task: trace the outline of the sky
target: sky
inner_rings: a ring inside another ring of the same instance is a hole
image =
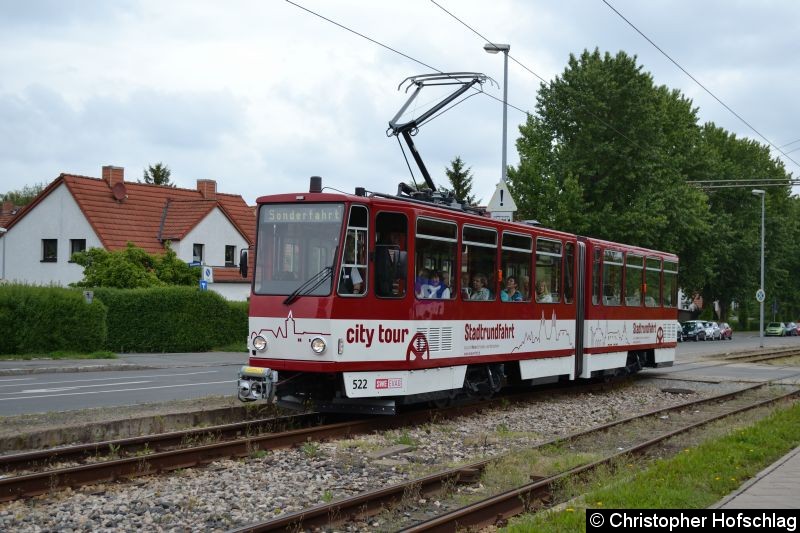
[[[488,203],[501,174],[503,56],[485,53],[484,40],[441,8],[445,8],[493,43],[511,44],[510,55],[528,68],[509,60],[508,103],[533,114],[541,79],[549,81],[563,73],[570,55],[587,50],[634,55],[656,84],[677,89],[693,100],[701,123],[711,122],[738,135],[781,146],[800,139],[800,1],[612,0],[608,2],[759,133],[755,132],[690,79],[601,0],[494,0],[490,3],[467,0],[407,0],[400,2],[353,0],[277,0],[216,2],[201,0],[0,0],[0,193],[54,180],[61,172],[99,177],[103,165],[122,166],[128,181],[142,180],[143,169],[160,161],[170,167],[176,186],[195,189],[197,179],[216,179],[219,192],[239,194],[251,205],[260,195],[307,191],[309,176],[323,176],[323,185],[351,193],[359,185],[375,192],[395,193],[399,182],[412,179],[396,139],[385,134],[389,122],[409,96],[397,88],[404,78],[437,70],[482,72],[497,82],[419,129],[414,141],[436,184],[448,185],[444,170],[457,155],[473,172],[473,194]],[[519,164],[515,144],[525,113],[508,108],[508,165]],[[398,54],[307,12],[298,4],[408,56]],[[420,113],[439,93],[425,89],[412,112]],[[797,177],[800,166],[784,158],[787,170]],[[800,148],[799,142],[783,147],[784,152]],[[800,150],[787,155],[800,163]]]

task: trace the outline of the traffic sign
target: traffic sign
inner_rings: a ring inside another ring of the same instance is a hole
[[[758,289],[756,293],[756,298],[759,303],[764,302],[765,300],[765,291],[762,289]]]
[[[200,280],[199,283],[199,287],[201,291],[207,291],[208,289],[208,282],[204,280]]]

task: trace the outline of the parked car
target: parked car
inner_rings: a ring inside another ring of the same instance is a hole
[[[797,324],[793,322],[790,322],[785,324],[785,335],[788,336],[797,336]]]
[[[785,325],[780,322],[772,322],[767,325],[765,332],[765,336],[785,336]]]
[[[719,324],[721,334],[721,338],[722,340],[729,339],[727,340],[732,340],[732,330],[731,326],[727,323],[723,323],[725,322]]]
[[[719,326],[716,322],[705,322],[704,325],[706,329],[706,340],[721,340],[721,334]]]
[[[680,322],[676,322],[677,326],[676,334],[677,342],[683,342],[684,339],[683,328],[682,324]]]
[[[797,327],[796,330],[797,334],[800,335],[800,322],[796,322]]]
[[[683,336],[685,340],[690,340],[695,341],[702,340],[706,340],[706,330],[702,321],[688,321],[683,323]]]

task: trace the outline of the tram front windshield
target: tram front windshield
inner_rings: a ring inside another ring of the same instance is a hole
[[[330,294],[332,285],[332,269],[337,250],[343,219],[344,205],[339,203],[321,204],[269,204],[260,206],[258,221],[258,238],[254,278],[254,293],[269,295],[289,295],[305,284],[302,290],[303,295],[319,296]]]

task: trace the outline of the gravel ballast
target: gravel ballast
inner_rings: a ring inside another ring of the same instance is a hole
[[[496,456],[617,419],[698,398],[698,394],[687,395],[665,393],[655,384],[641,383],[606,392],[588,392],[570,396],[557,394],[533,403],[488,410],[470,416],[409,428],[356,437],[348,440],[306,444],[298,448],[256,454],[246,459],[217,461],[206,468],[177,471],[167,475],[137,479],[123,483],[89,487],[75,491],[68,490],[24,501],[0,504],[0,531],[103,531],[120,530],[177,531],[190,530],[223,531],[255,521],[297,511],[310,506],[393,484],[456,464]],[[712,388],[692,383],[681,387],[696,390],[701,397],[719,392]],[[379,451],[398,445],[399,452],[387,457]]]

